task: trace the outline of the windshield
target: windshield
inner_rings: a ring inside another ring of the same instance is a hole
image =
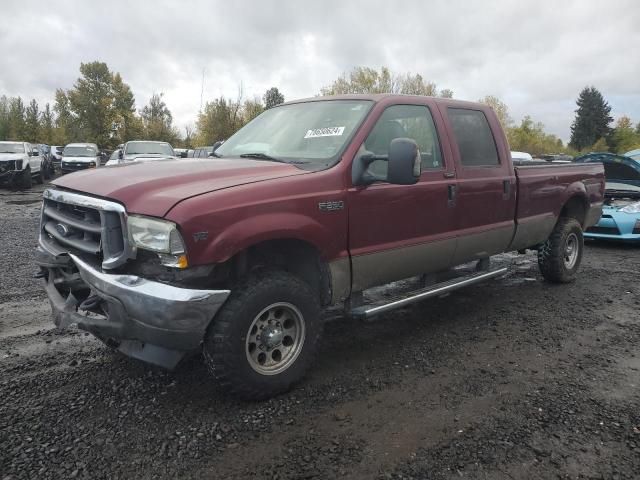
[[[328,100],[284,105],[267,110],[231,137],[215,151],[216,155],[222,157],[255,154],[262,155],[264,160],[271,156],[273,160],[285,161],[291,163],[305,163],[326,164],[334,162],[336,158],[370,109],[372,102],[368,101],[336,100]]]
[[[87,146],[66,146],[63,152],[63,156],[74,157],[97,157],[97,152],[93,147]]]
[[[0,143],[0,153],[25,153],[24,145],[21,143]]]
[[[128,142],[125,148],[125,155],[138,155],[143,154],[160,155],[175,156],[172,147],[168,143],[148,142]]]

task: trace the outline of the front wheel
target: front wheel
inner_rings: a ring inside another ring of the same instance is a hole
[[[584,242],[582,228],[579,222],[572,218],[560,218],[552,233],[545,243],[538,250],[538,260],[539,268],[546,281],[553,283],[567,283],[573,281],[576,273],[580,265],[584,248]]]
[[[19,181],[19,187],[22,189],[30,189],[32,186],[32,179],[31,172],[29,168],[27,168],[21,173]]]
[[[38,172],[35,177],[35,180],[36,184],[42,184],[44,183],[43,172],[43,167],[41,166]]]
[[[291,386],[302,378],[310,365],[316,352],[322,330],[318,298],[306,283],[287,272],[270,270],[253,275],[235,289],[215,318],[206,336],[203,350],[206,363],[216,380],[235,395],[248,400],[262,400],[289,390]]]

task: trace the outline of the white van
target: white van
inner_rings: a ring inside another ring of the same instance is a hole
[[[62,153],[61,169],[63,174],[86,169],[100,167],[100,162],[99,151],[97,145],[92,143],[72,143],[67,145],[66,145]]]

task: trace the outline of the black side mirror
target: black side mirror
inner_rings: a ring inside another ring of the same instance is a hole
[[[352,169],[352,181],[354,185],[367,185],[376,182],[385,182],[402,185],[411,185],[416,183],[419,179],[421,171],[421,156],[417,145],[414,140],[407,138],[396,138],[389,143],[388,155],[375,155],[370,152],[366,152],[355,158]],[[376,174],[370,171],[369,166],[376,161],[387,161],[387,175]]]
[[[121,149],[118,153],[118,157],[119,159],[123,159],[124,157],[123,152]]]
[[[388,169],[387,180],[389,183],[401,185],[410,185],[415,184],[419,180],[421,167],[421,156],[417,144],[414,140],[407,138],[396,138],[390,142],[388,158]]]

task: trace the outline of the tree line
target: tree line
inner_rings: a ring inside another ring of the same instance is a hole
[[[110,149],[129,140],[142,139],[166,141],[175,146],[190,148],[200,145],[210,145],[219,140],[225,139],[265,110],[284,102],[285,98],[276,86],[269,89],[260,97],[246,98],[241,85],[235,98],[220,97],[206,102],[195,118],[195,128],[188,124],[181,133],[174,125],[172,113],[165,102],[163,93],[154,93],[148,103],[137,111],[133,92],[118,72],[111,72],[106,63],[98,61],[80,64],[80,76],[70,90],[56,89],[53,107],[48,103],[42,109],[34,99],[27,104],[19,97],[0,96],[0,140],[18,140],[56,145],[79,141],[97,143],[101,148]],[[571,127],[571,140],[567,146],[555,135],[547,133],[543,124],[526,116],[516,125],[510,115],[508,106],[497,97],[488,95],[478,100],[493,107],[505,130],[512,150],[524,151],[536,155],[552,153],[567,153],[573,155],[587,151],[608,151],[622,153],[640,146],[640,122],[635,125],[629,117],[623,116],[612,126],[611,108],[602,95],[595,87],[585,87],[578,96],[576,114]],[[420,74],[398,74],[385,67],[378,70],[367,67],[356,67],[350,72],[341,75],[331,84],[320,89],[319,95],[328,95],[362,93],[393,93],[453,98],[453,91],[447,88],[439,89],[436,84],[423,78]]]

